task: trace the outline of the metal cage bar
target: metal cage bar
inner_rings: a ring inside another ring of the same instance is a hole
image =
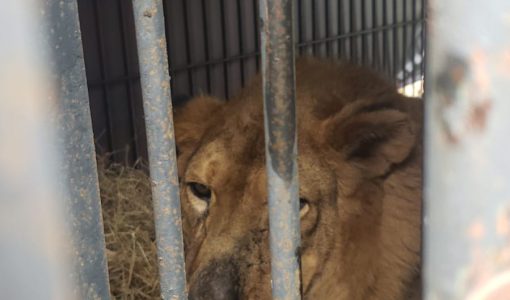
[[[388,46],[389,48],[388,41],[388,30],[384,30],[383,32],[382,43],[382,61],[381,65],[384,72],[389,75],[391,74],[391,67],[389,63],[390,57],[388,53]],[[388,9],[387,0],[382,0],[382,26],[386,27],[387,25],[388,27]]]
[[[330,8],[331,2],[330,0],[326,0],[324,4],[325,6],[324,12],[325,36],[327,37],[331,36],[331,18],[330,13],[331,15]],[[327,41],[329,42],[326,42],[326,56],[331,57],[333,52],[332,47],[333,43],[331,41]]]
[[[103,93],[103,99],[104,109],[106,113],[107,119],[106,128],[108,145],[110,150],[113,151],[114,149],[113,134],[114,128],[112,112],[110,105],[111,93],[111,87],[103,83],[102,87]],[[108,69],[105,62],[106,62],[108,58],[106,49],[104,45],[104,41],[105,39],[103,29],[102,27],[98,25],[96,28],[97,45],[99,54],[99,64],[101,67],[101,79],[106,80],[110,78]],[[92,0],[92,4],[94,8],[95,15],[96,21],[99,24],[99,20],[100,12],[98,5],[98,0]]]
[[[241,5],[242,1],[241,0],[237,0],[236,3],[237,24],[238,30],[238,42],[239,52],[241,55],[244,53],[243,44],[243,39],[242,39],[244,31],[242,20],[242,9]],[[239,59],[240,64],[240,68],[241,86],[244,86],[246,81],[244,73],[245,67],[245,62],[244,58],[240,58],[242,59]]]
[[[137,44],[139,59],[146,126],[154,211],[155,217],[161,291],[163,299],[186,299],[186,289],[180,203],[176,159],[176,152],[173,128],[172,110],[166,46],[163,7],[162,0],[133,0]]]
[[[270,236],[272,283],[272,291],[273,299],[300,299],[300,276],[299,259],[300,231],[297,167],[296,159],[297,155],[296,117],[295,96],[295,50],[293,28],[294,0],[264,0],[260,2],[262,50],[262,65],[265,127],[266,155],[270,228]]]
[[[343,35],[345,32],[344,17],[343,19],[345,9],[344,8],[344,2],[343,0],[339,0],[338,3],[337,23],[338,29],[338,35]],[[346,52],[345,47],[346,42],[342,39],[337,39],[338,55],[338,57],[344,57],[345,55],[344,53]],[[301,21],[298,23],[301,24]]]
[[[398,31],[399,27],[395,26],[393,27],[392,36],[392,67],[393,65],[392,72],[392,78],[397,82],[399,53],[400,53],[398,45]],[[397,15],[398,9],[397,0],[393,0],[392,3],[392,19],[393,25],[398,24],[398,19]]]
[[[253,2],[254,22],[254,29],[255,45],[255,49],[260,49],[260,38],[261,38],[259,33],[259,14],[258,16],[259,8],[259,2],[258,0],[254,0]],[[256,60],[256,71],[259,72],[260,70],[260,53],[259,51],[255,54]],[[302,0],[297,0],[301,3]]]
[[[402,82],[402,86],[404,86],[407,84],[406,79],[407,69],[406,71],[407,59],[408,55],[406,50],[407,46],[407,26],[403,26],[401,30],[402,30],[402,55],[401,68],[402,76],[401,80]],[[407,0],[403,0],[402,5],[402,20],[406,21],[407,13]]]
[[[425,299],[507,299],[510,294],[510,193],[509,177],[510,173],[510,160],[507,152],[510,147],[510,104],[508,100],[510,77],[510,2],[505,0],[493,1],[452,0],[448,1],[430,1],[431,41],[427,49],[426,136],[424,243],[424,273]]]
[[[63,276],[68,270],[69,262],[65,254],[65,242],[49,238],[59,236],[66,227],[61,209],[65,201],[64,197],[58,194],[55,181],[58,174],[55,164],[58,155],[48,146],[48,142],[56,144],[56,129],[48,123],[52,111],[46,111],[53,103],[50,96],[56,94],[56,84],[47,76],[50,72],[46,57],[40,57],[45,52],[43,39],[44,35],[36,29],[47,21],[38,11],[41,7],[34,6],[36,0],[28,1],[8,0],[3,2],[0,17],[2,21],[11,26],[0,26],[0,61],[3,66],[0,70],[0,135],[1,142],[0,153],[0,299],[38,299],[45,300],[56,299],[61,300],[68,299],[70,292]],[[23,82],[23,89],[18,83]]]
[[[1,3],[0,19],[11,26],[0,28],[0,59],[2,66],[0,73],[0,136],[2,143],[0,150],[0,270],[0,299],[109,299],[109,288],[103,229],[90,115],[76,0],[50,1],[20,1],[8,0]]]
[[[210,40],[208,28],[208,16],[207,11],[206,0],[202,0],[201,3],[202,9],[203,27],[202,29],[204,34],[204,46],[205,60],[208,61],[210,60],[209,45],[209,40]],[[212,92],[211,83],[211,70],[210,65],[205,65],[206,72],[207,86],[207,92],[210,93]]]
[[[379,32],[372,32],[371,50],[371,64],[375,69],[379,69],[384,72],[384,71],[379,64],[379,57],[380,53],[379,44]],[[376,28],[377,26],[378,17],[377,12],[377,2],[376,0],[372,0],[371,3],[372,19],[372,23],[371,28]]]
[[[413,23],[411,33],[411,55],[410,59],[412,68],[410,77],[411,77],[412,89],[413,95],[415,92],[415,87],[414,83],[416,82],[416,65],[415,61],[416,53],[416,42],[418,35],[417,37],[416,32],[417,8],[416,1],[412,1],[412,21]]]
[[[227,38],[226,29],[225,10],[225,0],[220,0],[221,14],[220,12],[221,18],[221,30],[222,50],[222,54],[223,58],[228,57],[227,53]],[[226,60],[222,60],[223,70],[223,81],[225,97],[229,99],[229,86],[228,82],[229,76],[228,62],[230,62]]]
[[[368,50],[367,44],[368,34],[362,33],[361,33],[360,38],[361,36],[361,63],[365,65],[367,64],[367,60]],[[367,28],[366,21],[367,23],[366,16],[366,0],[360,0],[360,12],[361,16],[360,20],[361,24],[361,32],[362,32],[366,32]]]
[[[144,127],[140,126],[140,122],[136,113],[136,97],[133,84],[129,81],[125,81],[124,84],[127,90],[127,95],[129,116],[131,117],[131,128],[134,138],[134,147],[133,149],[135,162],[138,157],[146,157],[146,145],[140,142],[138,139],[145,138]],[[125,72],[129,76],[136,73],[135,72],[132,67],[132,63],[130,60],[131,56],[131,48],[128,43],[129,36],[127,29],[127,17],[125,14],[125,10],[123,7],[123,3],[130,4],[129,2],[124,2],[121,0],[117,0],[119,16],[119,26],[122,33],[121,34],[122,51],[123,65]]]
[[[348,20],[349,20],[348,25],[348,31],[349,33],[353,33],[356,31],[355,22],[356,15],[355,4],[354,0],[349,0],[349,6],[348,4],[349,9]],[[357,62],[357,57],[355,57],[355,53],[357,53],[357,47],[354,45],[357,45],[357,42],[355,38],[357,35],[353,34],[349,36],[349,54],[348,58],[354,62]]]
[[[71,229],[71,238],[75,252],[73,263],[77,294],[84,299],[109,299],[109,288],[103,224],[94,145],[88,93],[86,85],[86,77],[76,0],[46,1],[47,16],[57,36],[49,37],[57,49],[53,55],[54,71],[53,80],[59,83],[59,92],[58,132],[63,148],[63,164],[60,168],[61,173],[66,175],[61,180],[60,190],[67,190],[68,196],[65,212]]]

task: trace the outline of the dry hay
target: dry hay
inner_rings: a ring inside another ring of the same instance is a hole
[[[159,286],[153,214],[151,200],[150,182],[145,172],[140,169],[113,164],[107,165],[107,158],[102,157],[98,159],[98,169],[100,189],[102,201],[103,215],[111,293],[113,299],[161,299],[159,295]]]

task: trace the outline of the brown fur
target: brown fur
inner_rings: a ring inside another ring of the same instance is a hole
[[[357,67],[312,59],[299,59],[296,67],[298,136],[300,195],[310,202],[309,210],[301,219],[302,246],[301,253],[303,292],[304,299],[379,299],[398,300],[419,297],[421,186],[421,101],[398,95],[392,84],[371,72]],[[190,298],[197,299],[270,299],[270,258],[268,240],[268,223],[261,79],[257,78],[234,99],[226,103],[206,96],[197,97],[176,112],[175,122],[181,190],[188,281],[190,285]],[[209,187],[213,195],[206,212],[200,215],[193,206],[194,197],[186,183],[196,181]]]

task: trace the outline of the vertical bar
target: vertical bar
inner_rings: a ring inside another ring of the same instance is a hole
[[[362,48],[361,59],[363,65],[366,65],[367,61],[367,57],[368,53],[367,48],[367,41],[368,35],[365,31],[367,27],[366,22],[366,0],[361,0],[361,8],[360,6],[361,12],[361,31],[360,35],[361,41],[362,46],[360,47]]]
[[[392,76],[394,81],[396,82],[397,77],[398,73],[398,58],[399,50],[398,45],[399,47],[398,40],[398,20],[397,11],[398,13],[397,4],[398,4],[397,0],[393,0],[393,5],[392,9],[393,13],[393,36],[392,34],[393,40],[392,39],[393,45],[393,51],[392,55],[393,61],[393,65]]]
[[[260,48],[259,46],[260,42],[259,39],[260,37],[258,29],[259,29],[259,13],[258,15],[259,8],[258,6],[259,0],[253,0],[254,26],[255,46],[255,50],[256,48],[258,52]],[[256,71],[258,72],[260,68],[260,56],[256,54]],[[302,0],[298,0],[300,4]]]
[[[316,5],[318,0],[312,0],[311,3],[311,23],[312,31],[311,29],[312,37],[312,42],[316,42],[318,34],[317,33],[318,27],[316,23],[317,23],[317,15],[316,17],[317,11]],[[317,54],[317,48],[319,44],[317,43],[311,43],[312,56],[316,56]]]
[[[226,24],[225,9],[225,5],[224,0],[220,0],[221,23],[221,30],[222,48],[223,55],[222,59],[224,59],[223,68],[225,96],[228,100],[230,97],[228,79],[229,81],[229,73],[228,71],[229,69],[226,61],[228,53],[227,50],[227,43]]]
[[[96,30],[97,42],[99,53],[99,63],[101,67],[101,71],[102,87],[103,91],[104,107],[106,114],[107,121],[108,141],[110,147],[109,151],[114,152],[119,149],[115,149],[116,146],[113,141],[113,119],[112,114],[109,103],[111,96],[109,87],[106,81],[110,78],[109,74],[108,69],[106,65],[107,57],[107,53],[104,44],[104,40],[105,40],[99,16],[100,11],[99,8],[98,0],[92,0],[94,8],[94,13],[96,20]],[[116,154],[112,154],[117,162],[120,161]]]
[[[406,24],[402,26],[402,66],[401,64],[402,70],[402,86],[403,88],[406,84],[407,74],[406,66],[407,62],[407,31],[408,25]],[[403,0],[402,9],[402,21],[403,23],[407,22],[407,0]]]
[[[304,34],[302,20],[303,20],[302,15],[303,13],[302,0],[297,0],[297,16],[298,34],[299,38],[298,40],[298,44],[304,42]],[[304,52],[302,48],[298,46],[297,49],[298,47],[299,54],[301,54]]]
[[[209,37],[208,22],[206,6],[206,0],[202,0],[201,2],[202,8],[203,28],[205,41],[204,42],[204,46],[205,58],[206,62],[209,62],[210,58],[209,49]],[[210,93],[212,92],[211,85],[211,76],[210,65],[206,63],[205,69],[206,67],[207,85],[207,92]]]
[[[325,38],[327,38],[331,37],[330,18],[330,10],[329,12],[330,4],[330,0],[326,0],[324,5],[325,5],[324,11],[325,15],[324,22],[325,20]],[[329,58],[331,56],[332,50],[332,41],[326,41],[326,56]]]
[[[315,22],[314,17],[314,1],[310,0],[301,0],[302,4],[302,8],[301,11],[302,15],[300,17],[302,23],[303,29],[303,44],[299,47],[302,47],[305,56],[314,56],[314,47],[315,43],[313,43],[314,39],[314,32],[315,28],[314,23]]]
[[[379,46],[378,37],[381,29],[377,30],[376,31],[377,25],[377,2],[376,0],[372,0],[371,4],[372,20],[372,28],[371,26],[372,34],[372,49],[371,53],[372,59],[372,66],[380,71],[379,60],[380,53],[379,52]]]
[[[425,79],[426,65],[426,60],[427,46],[426,42],[427,26],[427,8],[428,8],[426,0],[421,0],[421,51],[421,55],[422,57],[420,65],[421,67],[420,72],[421,70],[421,79]],[[424,80],[423,82],[422,89],[425,89],[424,88]],[[426,91],[422,90],[422,93]]]
[[[273,299],[300,299],[300,278],[299,259],[300,229],[297,170],[296,157],[297,153],[296,117],[295,96],[295,52],[293,29],[294,0],[262,0],[260,4],[262,48],[262,64],[265,124],[266,158],[269,204],[270,232],[271,263],[272,269],[272,291]]]
[[[137,117],[135,113],[135,103],[133,88],[133,82],[131,79],[127,79],[125,85],[126,83],[127,92],[128,108],[131,119],[131,128],[133,132],[134,142],[133,140],[134,146],[133,152],[135,161],[141,156],[142,152],[142,145],[138,141],[140,135],[141,135],[139,126],[137,126]],[[121,0],[117,0],[118,9],[119,13],[119,26],[122,33],[121,35],[122,51],[123,63],[126,74],[126,78],[129,78],[134,75],[131,69],[131,65],[129,59],[130,55],[130,48],[127,43],[128,38],[127,27],[125,24],[127,16],[124,14],[123,3],[130,3],[128,2],[124,2]]]
[[[186,299],[186,291],[184,262],[179,193],[176,158],[169,76],[168,69],[163,8],[161,0],[133,0],[138,53],[139,57],[147,136],[154,211],[155,216],[161,290],[163,299]]]
[[[510,292],[510,188],[508,181],[510,174],[510,160],[508,156],[510,124],[510,104],[508,97],[510,90],[510,21],[510,2],[505,0],[483,1],[469,0],[429,1],[433,12],[430,16],[431,31],[427,62],[426,141],[424,249],[424,275],[425,299],[495,299],[508,299]]]
[[[241,18],[242,13],[241,6],[241,0],[237,0],[236,2],[237,10],[236,9],[237,16],[238,36],[239,42],[238,40],[239,54],[241,56],[244,54],[243,39],[242,39],[244,31],[242,22]],[[240,65],[241,86],[244,87],[245,83],[245,78],[244,74],[245,70],[244,63],[244,58],[240,57],[242,58],[239,59]]]
[[[338,35],[340,36],[344,34],[345,33],[344,20],[344,10],[345,12],[343,5],[344,5],[344,1],[342,0],[338,0]],[[345,59],[344,49],[345,41],[345,37],[340,37],[342,38],[338,38],[338,42],[339,56],[341,59]]]
[[[238,38],[240,37],[239,33],[239,29],[236,16],[237,14],[236,0],[228,0],[224,2],[224,6],[222,11],[226,38],[225,37],[226,53],[225,60],[228,72],[228,81],[229,97],[235,96],[236,94],[242,86],[242,80],[243,78],[241,74],[242,69],[241,66],[241,60],[238,56],[240,55]]]
[[[189,11],[188,9],[187,0],[182,0],[182,5],[184,21],[185,42],[186,54],[186,64],[189,65],[192,63],[191,58],[190,50],[191,46],[190,40],[189,19],[188,15]],[[194,83],[192,71],[191,69],[186,69],[186,73],[188,77],[189,88],[189,92],[192,96],[194,92]]]
[[[100,200],[97,178],[96,162],[88,95],[76,0],[64,0],[59,3],[52,1],[45,2],[45,12],[54,32],[53,36],[48,37],[48,45],[54,44],[57,49],[52,55],[53,71],[51,75],[53,81],[58,83],[59,112],[57,125],[58,135],[61,139],[64,160],[58,170],[67,175],[60,179],[59,189],[66,191],[66,197],[65,212],[69,223],[72,236],[71,240],[74,248],[73,259],[74,271],[70,278],[81,286],[75,288],[74,293],[79,297],[96,299],[98,298],[109,299],[109,290],[107,265]]]
[[[92,130],[76,0],[50,1],[22,1],[8,0],[1,3],[0,18],[7,25],[0,28],[0,100],[0,182],[0,271],[0,299],[109,299],[109,287]]]
[[[351,34],[349,38],[349,42],[350,48],[349,57],[351,61],[356,61],[357,63],[357,48],[355,45],[355,42],[357,46],[357,41],[354,34],[352,34],[356,29],[355,30],[356,27],[355,22],[356,12],[354,4],[354,0],[349,0],[349,21],[348,32]]]
[[[382,66],[384,71],[389,74],[390,72],[389,62],[388,51],[388,33],[389,29],[387,29],[388,23],[387,12],[388,8],[387,7],[387,0],[383,0],[382,2],[383,22],[383,27],[385,28],[383,31],[383,41]]]
[[[0,299],[28,300],[32,299],[51,300],[71,299],[71,287],[66,279],[70,268],[70,259],[65,248],[71,246],[61,237],[66,237],[68,228],[64,218],[63,207],[66,201],[66,195],[58,193],[57,182],[63,177],[58,171],[57,164],[61,164],[61,149],[52,147],[58,142],[56,125],[49,121],[57,113],[51,109],[57,105],[54,97],[57,93],[58,83],[53,81],[50,60],[55,44],[47,44],[51,26],[48,23],[47,15],[42,16],[43,5],[37,0],[25,1],[8,0],[1,2],[0,19],[10,26],[0,26],[0,94],[0,166]]]
[[[53,67],[53,81],[58,83],[59,112],[56,118],[58,125],[58,135],[61,139],[64,160],[58,171],[66,175],[61,178],[59,188],[66,191],[67,196],[65,208],[72,235],[74,271],[70,278],[80,285],[75,287],[75,296],[85,299],[109,299],[109,285],[102,216],[97,174],[96,160],[84,61],[79,22],[77,0],[62,0],[60,1],[45,1],[45,11],[55,33],[48,37],[48,44],[55,47],[52,59]]]
[[[316,38],[315,36],[316,41],[315,45],[317,50],[317,57],[327,57],[328,42],[323,39],[327,38],[327,22],[323,22],[328,20],[327,13],[327,9],[326,5],[325,0],[314,0],[315,6],[315,22]],[[326,25],[325,27],[322,26]]]
[[[204,63],[206,61],[206,54],[204,50],[207,46],[205,43],[206,38],[205,33],[203,30],[205,21],[202,14],[202,1],[198,0],[186,0],[182,7],[187,17],[184,20],[187,25],[187,31],[184,32],[185,37],[183,37],[189,41],[189,45],[187,53],[190,58],[189,64],[183,68],[187,70],[191,73],[193,80],[192,93],[187,95],[195,95],[203,93],[207,90],[207,69]]]
[[[416,80],[415,64],[416,46],[416,40],[418,37],[416,33],[416,2],[418,1],[413,1],[412,4],[412,34],[411,39],[412,37],[411,44],[411,65],[412,69],[411,73],[412,81],[412,92],[414,96],[415,94],[415,84],[414,84]]]

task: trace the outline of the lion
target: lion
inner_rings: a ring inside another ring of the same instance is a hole
[[[398,94],[393,84],[374,72],[358,66],[323,59],[299,58],[296,63],[296,102],[301,235],[301,291],[303,299],[368,300],[420,299],[421,223],[422,100]],[[265,162],[262,80],[258,75],[235,97],[227,102],[205,95],[197,96],[175,111],[175,128],[182,209],[186,269],[190,299],[271,299],[271,283],[268,209]]]

